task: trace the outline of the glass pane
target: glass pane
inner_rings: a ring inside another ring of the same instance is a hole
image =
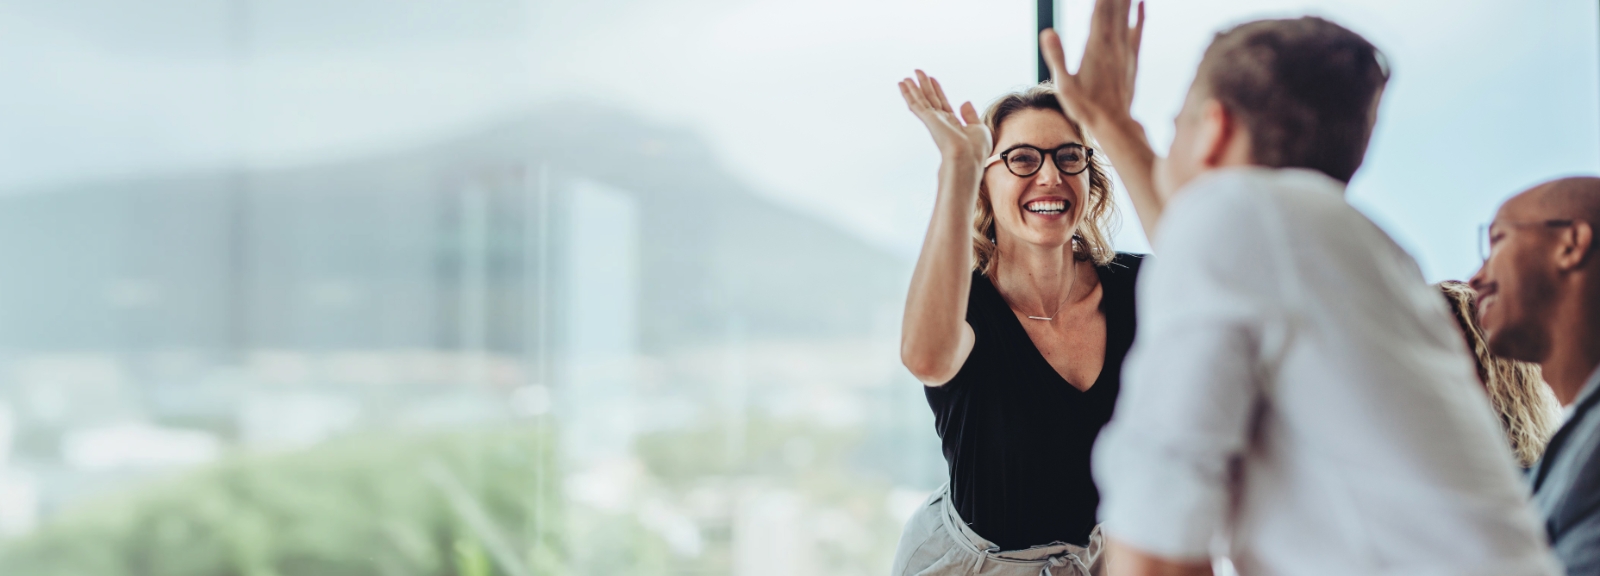
[[[889,561],[901,519],[942,479],[942,466],[918,385],[897,366],[895,325],[920,217],[890,199],[861,194],[875,180],[928,180],[931,148],[902,109],[892,83],[916,65],[939,66],[976,98],[1026,77],[1031,51],[1025,7],[987,19],[978,36],[955,43],[903,33],[904,53],[863,67],[858,51],[884,42],[877,23],[911,5],[857,9],[841,4],[800,10],[772,3],[382,2],[238,2],[178,6],[4,4],[5,16],[27,31],[6,39],[0,67],[29,86],[8,96],[0,218],[7,266],[0,273],[0,447],[0,572],[217,574],[262,569],[301,574],[879,573]],[[952,4],[920,23],[953,37],[977,4]],[[757,33],[751,26],[799,18],[810,24],[785,34]],[[856,87],[816,81],[834,66],[848,71]],[[897,114],[860,113],[888,103]]]
[[[982,104],[1034,75],[1033,4],[969,1],[535,0],[0,2],[0,75],[12,80],[0,99],[0,574],[132,574],[880,574],[886,571],[904,520],[947,476],[922,389],[898,363],[898,328],[909,274],[933,205],[938,154],[893,85],[919,67],[937,75],[954,100]],[[1370,36],[1396,67],[1370,157],[1350,195],[1419,257],[1430,278],[1464,277],[1477,262],[1472,234],[1502,197],[1553,174],[1596,171],[1600,148],[1594,3],[1153,2],[1136,112],[1161,147],[1208,35],[1238,19],[1316,11]],[[1062,12],[1069,42],[1081,43],[1088,0],[1067,0]],[[1491,166],[1454,148],[1487,139],[1512,153]],[[1118,249],[1148,250],[1125,202]]]

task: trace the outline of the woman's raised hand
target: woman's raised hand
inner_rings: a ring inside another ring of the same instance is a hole
[[[976,337],[965,319],[973,265],[971,226],[981,184],[982,168],[992,148],[989,132],[970,102],[963,104],[959,115],[952,108],[938,82],[918,69],[915,80],[908,78],[898,83],[909,109],[924,123],[943,156],[938,175],[938,190],[932,217],[912,278],[902,326],[901,361],[926,385],[939,386],[949,381],[967,360]]]
[[[910,110],[925,124],[945,160],[981,165],[986,160],[992,149],[992,141],[988,130],[969,101],[961,105],[959,117],[951,106],[938,82],[917,69],[916,80],[907,77],[898,84]]]

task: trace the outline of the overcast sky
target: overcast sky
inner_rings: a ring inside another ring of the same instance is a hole
[[[660,123],[692,129],[704,136],[726,168],[775,200],[825,219],[907,257],[914,254],[931,209],[937,156],[928,136],[900,101],[895,81],[919,67],[939,76],[954,98],[982,103],[1034,79],[1033,1],[1027,0],[306,0],[52,0],[0,0],[0,73],[7,81],[0,103],[0,191],[22,191],[58,183],[225,165],[290,165],[356,157],[457,135],[529,108],[575,99],[606,102]],[[1368,160],[1352,187],[1351,199],[1416,255],[1431,279],[1466,276],[1476,265],[1475,229],[1508,194],[1550,176],[1600,172],[1600,17],[1592,0],[1524,2],[1447,1],[1152,0],[1135,109],[1159,149],[1170,141],[1172,119],[1209,35],[1231,23],[1264,16],[1323,14],[1365,35],[1387,53],[1395,70]],[[1064,11],[1069,44],[1082,42],[1089,0],[1069,0]],[[1118,247],[1140,251],[1148,249],[1129,212]]]

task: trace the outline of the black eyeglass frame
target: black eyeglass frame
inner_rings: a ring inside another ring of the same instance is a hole
[[[1042,159],[1047,155],[1063,175],[1072,176],[1080,174],[1089,169],[1094,153],[1094,149],[1078,143],[1070,143],[1048,150],[1025,144],[1020,144],[1007,149],[990,157],[984,167],[990,166],[997,161],[1002,161],[1010,173],[1023,178],[1034,176],[1043,167],[1044,163],[1040,162],[1039,166],[1032,171],[1025,174],[1019,173],[1011,166],[1011,154],[1020,149],[1031,149],[1040,154]],[[1083,167],[1075,171],[1070,171],[1062,167],[1057,152],[1066,149],[1077,149],[1083,151]]]
[[[1492,253],[1494,246],[1494,241],[1490,234],[1495,226],[1504,227],[1519,228],[1537,226],[1549,228],[1555,228],[1571,226],[1578,220],[1568,219],[1548,219],[1543,221],[1523,222],[1493,222],[1486,224],[1480,224],[1478,236],[1479,244],[1479,255],[1481,260],[1486,263]]]

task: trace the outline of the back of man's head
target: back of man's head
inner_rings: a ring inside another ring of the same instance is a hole
[[[1361,164],[1376,118],[1377,102],[1390,74],[1381,53],[1360,35],[1322,18],[1306,17],[1296,19],[1255,21],[1218,33],[1202,58],[1194,88],[1216,100],[1243,124],[1250,138],[1253,163],[1274,168],[1295,167],[1314,169],[1347,183]]]

